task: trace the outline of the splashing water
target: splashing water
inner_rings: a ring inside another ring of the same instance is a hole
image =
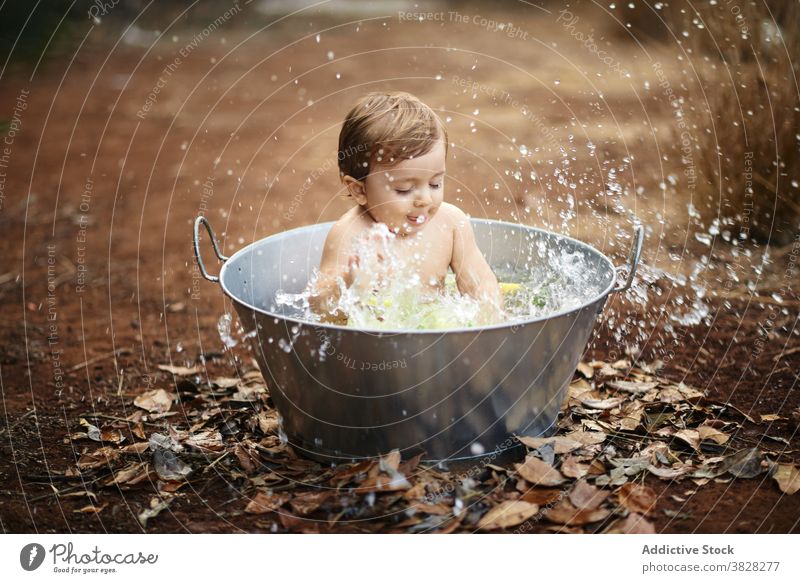
[[[413,330],[463,328],[527,320],[571,309],[596,298],[602,287],[595,267],[590,266],[586,254],[531,240],[527,254],[523,253],[514,265],[503,265],[494,269],[503,293],[503,312],[499,314],[488,304],[458,291],[455,274],[449,273],[445,276],[443,289],[430,288],[427,292],[414,268],[414,260],[403,260],[395,250],[396,237],[385,225],[376,224],[357,247],[359,267],[350,286],[340,277],[338,281],[340,296],[333,311],[337,309],[347,316],[346,326],[363,329],[408,329]],[[294,294],[278,291],[275,298],[276,306],[287,315],[314,322],[323,319],[310,308],[309,298],[320,275],[315,271],[304,293]]]

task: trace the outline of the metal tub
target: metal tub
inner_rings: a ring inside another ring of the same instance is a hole
[[[531,227],[497,221],[472,219],[477,242],[490,265],[521,270],[532,244],[582,253],[595,273],[591,276],[593,299],[573,309],[544,318],[477,328],[419,331],[370,331],[304,321],[279,313],[274,304],[275,291],[301,292],[320,260],[325,237],[333,223],[318,224],[283,232],[252,243],[228,258],[221,254],[210,225],[202,216],[194,224],[194,250],[201,272],[210,281],[219,282],[224,293],[232,300],[244,329],[256,331],[250,342],[291,446],[305,455],[331,462],[378,456],[397,448],[406,457],[422,452],[427,460],[460,460],[520,450],[513,435],[546,436],[554,427],[563,398],[598,316],[609,294],[629,288],[641,254],[643,229],[636,226],[625,282],[618,283],[618,272],[610,260],[594,248],[580,241]],[[199,252],[200,225],[206,226],[216,254],[223,263],[219,277],[208,274]]]

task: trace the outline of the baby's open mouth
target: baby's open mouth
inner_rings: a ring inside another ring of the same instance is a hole
[[[422,224],[426,221],[426,217],[423,215],[417,216],[413,216],[409,215],[406,217],[411,224]]]

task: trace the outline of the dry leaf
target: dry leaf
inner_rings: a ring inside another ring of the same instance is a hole
[[[791,495],[795,494],[800,488],[800,470],[793,465],[789,464],[777,464],[772,472],[772,476],[778,484],[779,488],[786,494]]]
[[[634,431],[641,423],[644,412],[644,403],[637,400],[626,406],[620,413],[618,417],[619,420],[616,424],[617,428],[627,431]]]
[[[246,505],[245,512],[252,514],[261,514],[274,511],[278,509],[290,499],[290,495],[286,493],[267,493],[259,490],[251,501]]]
[[[477,526],[482,529],[491,530],[508,528],[519,524],[527,520],[538,512],[539,508],[536,504],[532,504],[521,500],[505,501],[493,508],[482,517]]]
[[[203,452],[217,452],[222,450],[224,446],[221,433],[217,430],[206,430],[189,436],[184,440],[184,444],[197,450]]]
[[[196,366],[190,368],[188,367],[167,365],[158,365],[158,369],[163,371],[168,372],[177,376],[189,376],[200,372],[200,368]]]
[[[562,474],[571,478],[580,478],[586,475],[589,470],[589,465],[580,463],[577,460],[574,456],[567,455],[562,462],[561,469]]]
[[[686,443],[696,451],[700,451],[700,435],[697,430],[687,429],[683,429],[678,431],[674,435],[674,437]]]
[[[729,440],[730,436],[715,428],[705,424],[703,424],[697,428],[699,435],[701,441],[710,440],[720,445],[722,445]]]
[[[693,388],[688,386],[682,382],[677,385],[678,391],[683,395],[684,399],[689,400],[693,400],[701,398],[704,396],[703,393]]]
[[[150,500],[150,508],[144,510],[138,514],[138,519],[144,528],[146,527],[147,521],[156,516],[163,510],[169,506],[173,499],[174,498],[168,498],[160,499],[155,497]]]
[[[572,489],[569,494],[569,499],[573,506],[580,510],[592,510],[596,508],[608,497],[610,493],[591,485],[584,480],[579,480]]]
[[[612,381],[608,381],[606,385],[618,390],[634,394],[643,394],[657,387],[659,383],[655,382],[640,382],[617,380]]]
[[[585,378],[590,379],[594,376],[594,368],[586,363],[578,362],[577,369]]]
[[[280,424],[276,416],[269,416],[265,413],[260,413],[257,418],[259,429],[265,434],[277,434]]]
[[[166,481],[183,481],[193,472],[192,468],[177,457],[177,455],[172,451],[160,448],[153,452],[153,465],[160,479]]]
[[[81,455],[76,465],[80,470],[89,469],[93,469],[105,466],[109,466],[118,459],[120,454],[119,450],[110,446],[106,446],[93,452]]]
[[[156,389],[145,392],[134,399],[134,405],[152,413],[163,413],[167,411],[171,408],[174,395],[162,389]]]
[[[96,514],[101,512],[105,508],[108,506],[105,504],[98,506],[91,504],[73,511],[79,513],[92,513]]]
[[[584,510],[576,508],[569,500],[563,500],[558,504],[548,510],[544,515],[547,520],[554,523],[571,526],[575,526],[603,520],[610,515],[610,511],[603,508],[596,508],[592,510]]]
[[[657,497],[655,491],[648,486],[631,483],[626,483],[619,489],[618,494],[620,504],[631,512],[646,515],[650,513],[655,507]]]
[[[562,490],[554,489],[531,488],[522,480],[522,484],[526,486],[525,490],[520,499],[530,503],[535,504],[541,507],[549,504],[553,502],[563,495]]]
[[[617,521],[605,532],[608,534],[655,534],[655,529],[653,524],[640,515],[632,512],[626,518]]]
[[[113,473],[109,480],[108,479],[103,485],[120,484],[125,484],[141,473],[142,470],[147,466],[147,462],[137,462],[139,463],[134,463],[119,471]]]
[[[517,436],[517,439],[527,447],[531,449],[538,449],[547,444],[553,444],[555,454],[564,454],[580,448],[584,445],[579,441],[574,440],[564,436],[542,437],[537,437]]]
[[[298,514],[302,516],[308,515],[316,510],[328,499],[335,493],[331,490],[318,491],[308,492],[297,495],[291,499],[290,504],[293,510]]]
[[[523,463],[519,464],[515,464],[517,471],[522,478],[534,485],[549,486],[555,486],[562,483],[566,480],[560,471],[534,456],[528,455]]]
[[[725,458],[725,460],[718,469],[716,475],[721,475],[726,472],[738,478],[752,478],[763,472],[764,468],[761,463],[762,459],[760,451],[755,447],[750,449],[742,450]]]
[[[294,515],[287,511],[280,512],[278,517],[283,527],[290,531],[298,531],[304,533],[319,533],[319,527],[317,523]]]
[[[379,466],[382,471],[389,473],[397,472],[401,459],[401,455],[398,449],[394,449],[389,453],[379,459]]]
[[[684,475],[694,469],[692,466],[685,466],[680,464],[676,464],[671,467],[658,467],[651,464],[647,466],[647,470],[651,473],[663,479],[673,479]]]
[[[593,391],[585,393],[577,397],[578,401],[586,407],[594,409],[603,410],[613,409],[624,402],[625,398],[619,397],[602,398]]]
[[[606,439],[607,435],[601,431],[583,431],[579,429],[566,434],[564,437],[570,440],[580,442],[583,446],[587,446],[601,443]]]
[[[216,387],[223,389],[231,388],[237,386],[241,381],[241,379],[234,377],[217,377],[211,380],[211,382]]]

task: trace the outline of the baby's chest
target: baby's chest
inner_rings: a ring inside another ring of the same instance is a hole
[[[398,257],[405,265],[408,271],[418,274],[421,281],[429,285],[440,286],[446,274],[452,259],[452,240],[445,237],[420,237],[412,241],[398,241],[397,250]]]

